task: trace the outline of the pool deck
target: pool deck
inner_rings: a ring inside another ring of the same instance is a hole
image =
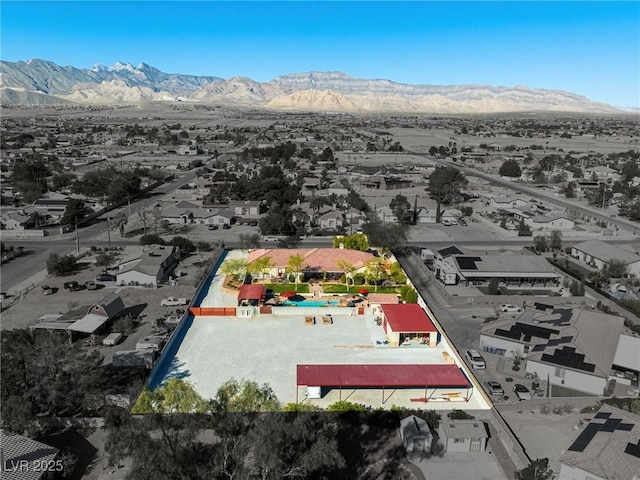
[[[373,315],[353,315],[354,308],[318,307],[312,309],[282,308],[283,314],[260,315],[250,318],[214,316],[195,316],[163,378],[177,376],[190,382],[199,394],[206,398],[213,398],[222,384],[230,379],[246,379],[269,384],[282,403],[294,402],[299,391],[296,385],[296,364],[445,364],[444,352],[452,354],[445,341],[434,347],[416,344],[394,347],[382,343],[386,338],[383,328],[378,326]],[[338,396],[374,406],[382,405],[380,392],[376,390],[342,391],[332,390],[322,399],[314,402],[323,406],[338,400]],[[215,275],[208,292],[202,303],[202,307],[235,306],[237,302],[235,297],[222,291],[223,275]],[[388,391],[385,406],[393,404],[421,408],[424,404],[411,403],[409,397],[416,397],[415,390],[400,390],[393,392]],[[475,393],[468,403],[430,403],[429,408],[454,408],[481,409],[487,406]],[[306,310],[317,310],[315,325],[305,324]],[[321,317],[327,310],[331,311],[333,323],[323,324]],[[240,258],[245,252],[232,250],[226,258]]]

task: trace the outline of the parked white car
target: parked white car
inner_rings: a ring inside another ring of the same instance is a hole
[[[472,349],[466,351],[466,357],[469,362],[474,369],[486,369],[486,363],[484,359],[477,350]]]
[[[532,397],[530,392],[528,388],[525,386],[521,384],[515,384],[514,387],[514,391],[519,400],[530,400]]]
[[[161,306],[165,307],[170,306],[179,306],[186,305],[188,302],[187,298],[183,298],[169,297],[170,298],[163,299],[161,302]]]
[[[522,308],[512,304],[501,304],[498,309],[502,312],[521,312]]]

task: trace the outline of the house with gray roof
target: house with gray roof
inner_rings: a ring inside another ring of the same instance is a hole
[[[0,430],[0,442],[2,454],[0,460],[2,463],[0,466],[1,475],[0,476],[3,480],[39,480],[51,478],[49,474],[43,466],[54,464],[55,460],[59,453],[58,449],[45,444],[20,435],[10,433]]]
[[[560,467],[559,480],[637,480],[640,476],[640,416],[627,411],[603,403],[596,415],[577,433],[576,437],[560,457]]]
[[[206,208],[191,202],[185,201],[181,201],[173,205],[162,210],[160,215],[162,219],[172,224],[194,224],[219,225],[230,224],[233,217],[233,212],[226,208]]]
[[[119,265],[119,269],[116,273],[118,285],[155,285],[167,281],[180,260],[179,248],[172,246],[150,245],[135,258],[131,258]]]
[[[573,245],[571,255],[580,260],[586,264],[601,270],[613,260],[618,260],[624,263],[627,269],[627,273],[640,277],[640,252],[632,247],[624,248],[608,244],[600,240],[591,240]]]
[[[602,395],[609,381],[614,378],[614,362],[622,334],[625,330],[623,317],[601,313],[589,310],[555,307],[537,303],[533,308],[526,309],[517,320],[510,319],[500,320],[482,325],[480,333],[480,351],[508,357],[518,354],[526,359],[526,372],[538,375],[540,379],[548,380],[550,384],[598,396]]]

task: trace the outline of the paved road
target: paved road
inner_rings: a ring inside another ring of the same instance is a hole
[[[543,189],[531,188],[520,183],[506,180],[492,175],[480,172],[478,170],[464,166],[459,163],[454,163],[447,160],[437,159],[428,154],[417,152],[407,151],[407,153],[419,156],[439,164],[446,166],[453,166],[468,176],[473,176],[485,180],[491,184],[508,188],[516,192],[520,192],[525,193],[531,197],[535,198],[562,208],[567,208],[569,205],[571,209],[583,214],[588,215],[602,221],[607,222],[622,229],[640,234],[640,225],[634,222],[618,218],[611,218],[608,213],[593,207],[571,200],[557,198],[552,194]]]

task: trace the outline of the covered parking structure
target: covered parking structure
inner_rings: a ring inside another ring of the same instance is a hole
[[[417,304],[382,304],[381,307],[383,318],[383,329],[391,345],[396,346],[403,344],[409,343],[413,340],[431,346],[436,346],[438,341],[438,332],[435,326],[424,310]]]
[[[265,285],[255,284],[243,284],[239,291],[238,296],[238,306],[258,306],[264,303],[266,295],[266,289]]]
[[[342,401],[342,389],[377,389],[381,390],[383,404],[390,398],[385,398],[385,390],[407,389],[416,391],[416,395],[422,394],[410,400],[414,402],[445,401],[469,401],[474,388],[462,370],[455,365],[445,364],[303,364],[297,366],[297,375],[296,402],[298,403],[300,387],[306,387],[308,398],[321,398],[323,388],[328,389],[339,388],[339,400]],[[315,396],[312,392],[320,392],[320,396]],[[389,397],[394,393],[390,392]]]

